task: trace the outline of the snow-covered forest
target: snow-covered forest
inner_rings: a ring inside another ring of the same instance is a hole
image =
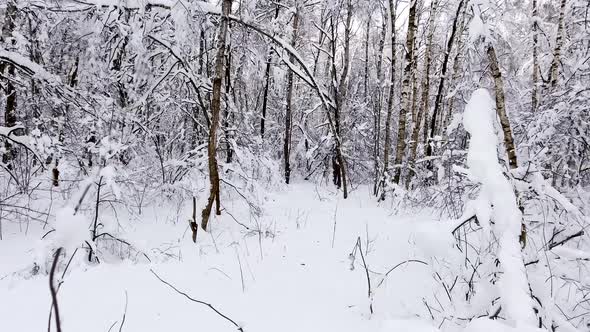
[[[590,0],[0,0],[0,331],[108,332],[113,331],[372,331],[381,332],[588,331],[590,327],[590,137]]]

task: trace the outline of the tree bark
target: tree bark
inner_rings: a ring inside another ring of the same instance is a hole
[[[383,81],[382,68],[384,57],[384,49],[388,23],[388,16],[387,11],[383,8],[382,22],[382,26],[378,49],[379,59],[377,63],[376,73],[377,75],[378,86],[376,90],[376,99],[374,111],[374,152],[373,150],[374,158],[374,186],[373,191],[374,195],[378,196],[380,177],[380,165],[379,154],[381,146],[380,147],[381,116],[383,100]]]
[[[416,9],[418,1],[416,0],[412,0],[409,8],[408,25],[406,44],[405,65],[403,73],[403,78],[401,90],[401,106],[399,114],[398,133],[396,148],[395,163],[395,168],[393,180],[394,183],[399,184],[402,171],[401,164],[402,166],[406,145],[406,126],[407,114],[411,107],[411,74],[413,63],[415,60],[414,53],[415,33],[417,29],[416,18]]]
[[[12,36],[15,25],[15,21],[17,13],[16,1],[9,1],[7,4],[4,24],[2,25],[1,41],[7,49],[14,47],[15,41]],[[17,107],[17,91],[10,78],[5,80],[6,101],[4,119],[4,125],[7,127],[12,127],[16,125],[17,119],[16,109]],[[12,168],[12,160],[16,158],[16,152],[8,140],[5,141],[5,152],[2,156],[2,163],[6,164],[9,169]],[[14,77],[15,73],[15,67],[11,64],[2,62],[4,63],[0,63],[0,74],[3,76]]]
[[[553,58],[550,69],[550,84],[552,88],[556,87],[558,82],[559,74],[559,66],[564,37],[563,38],[564,30],[564,22],[566,5],[567,1],[565,0],[561,0],[560,5],[560,12],[558,22],[558,27],[554,50],[553,53]]]
[[[333,82],[338,82],[338,87],[334,90],[335,96],[334,120],[335,132],[335,138],[334,155],[332,159],[333,172],[334,182],[337,187],[343,189],[344,198],[347,198],[348,194],[345,161],[342,153],[341,118],[341,113],[346,99],[347,89],[347,81],[350,59],[350,37],[352,18],[352,2],[349,0],[347,2],[347,12],[344,30],[344,49],[343,68],[339,79],[337,78],[336,59],[336,38],[337,23],[331,17],[332,51],[332,78]]]
[[[533,34],[533,59],[532,88],[532,95],[531,104],[532,112],[535,113],[538,105],[538,94],[539,72],[538,49],[538,21],[538,13],[537,0],[532,0],[532,10],[533,22],[532,26]]]
[[[407,185],[409,186],[412,178],[414,175],[415,161],[417,153],[417,149],[419,140],[419,135],[425,113],[428,113],[429,107],[430,75],[430,71],[432,60],[432,54],[433,38],[435,30],[435,19],[439,0],[432,0],[430,8],[430,16],[428,22],[428,28],[427,43],[423,71],[425,75],[422,84],[421,106],[419,108],[415,119],[410,141],[410,151],[409,162],[411,166],[408,174]],[[426,126],[423,130],[427,131]]]
[[[430,119],[429,132],[429,142],[426,142],[426,157],[432,156],[433,153],[432,140],[436,134],[436,127],[437,119],[441,110],[444,85],[448,69],[448,64],[454,43],[454,41],[460,17],[461,10],[468,0],[460,0],[453,23],[451,34],[447,42],[447,45],[443,61],[439,83],[432,116]]]
[[[396,67],[396,40],[395,23],[396,17],[397,1],[389,0],[391,39],[391,57],[390,84],[389,95],[385,125],[384,149],[383,158],[383,173],[380,186],[385,186],[385,181],[389,176],[389,158],[391,142],[391,121],[393,109]],[[383,194],[381,199],[384,199]]]
[[[211,107],[211,124],[209,129],[208,148],[208,162],[210,185],[210,191],[207,203],[201,214],[201,227],[206,230],[214,201],[216,204],[216,214],[221,215],[220,202],[220,183],[216,153],[217,151],[217,131],[219,123],[221,104],[221,92],[224,69],[224,62],[225,56],[227,29],[228,31],[229,15],[231,10],[232,0],[223,0],[219,31],[217,42],[217,52],[215,62],[215,71],[213,81]]]
[[[507,115],[505,105],[504,86],[502,76],[499,67],[495,50],[492,44],[488,44],[486,51],[490,62],[491,73],[494,80],[495,89],[496,111],[499,118],[504,136],[504,144],[508,158],[510,168],[514,169],[518,167],[514,141],[513,138],[509,119]]]
[[[270,83],[270,73],[271,65],[273,54],[272,48],[269,48],[266,65],[264,80],[265,78],[265,83],[263,95],[262,107],[262,111],[260,123],[260,135],[262,139],[264,137],[265,129],[265,123],[267,111],[268,98],[268,94]],[[280,0],[276,1],[275,17],[274,15],[275,20],[278,18],[280,6]]]
[[[290,154],[292,130],[292,101],[294,85],[293,84],[294,79],[293,71],[289,68],[287,75],[287,98],[286,103],[285,126],[285,131],[283,151],[285,184],[289,184],[291,171],[290,158]],[[290,45],[295,50],[297,36],[299,27],[299,9],[297,8],[293,16],[292,37]],[[292,54],[290,57],[290,61],[292,64],[295,60]]]

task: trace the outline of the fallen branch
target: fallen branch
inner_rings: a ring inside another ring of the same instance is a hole
[[[222,313],[218,310],[212,305],[206,302],[199,300],[193,298],[184,292],[181,291],[171,284],[164,280],[160,277],[151,269],[150,270],[155,277],[163,283],[178,293],[182,295],[191,301],[197,303],[204,305],[208,307],[220,316],[226,320],[232,323],[240,332],[244,332],[243,328],[239,326],[236,322],[227,316]]]

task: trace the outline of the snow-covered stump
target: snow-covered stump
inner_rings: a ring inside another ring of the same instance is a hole
[[[465,109],[463,120],[464,127],[471,135],[467,157],[467,165],[474,180],[481,183],[481,191],[477,200],[488,204],[477,204],[488,211],[475,211],[481,224],[492,224],[488,226],[493,235],[498,241],[497,257],[500,263],[501,274],[497,283],[503,315],[512,327],[534,327],[535,315],[519,240],[521,232],[522,214],[518,208],[515,194],[511,184],[504,175],[501,166],[498,162],[497,150],[498,142],[493,124],[494,116],[493,101],[488,91],[484,89],[477,89],[472,95]],[[483,216],[489,217],[489,220],[481,220]]]

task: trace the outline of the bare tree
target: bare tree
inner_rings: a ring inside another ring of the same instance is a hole
[[[285,125],[285,129],[283,149],[284,169],[285,183],[289,184],[291,171],[290,158],[291,141],[292,131],[292,104],[294,84],[294,77],[293,70],[289,67],[287,75],[287,91],[286,102]],[[299,8],[297,8],[293,16],[292,35],[290,46],[295,50],[299,25]],[[292,64],[295,60],[293,55],[290,55],[290,61]]]
[[[213,81],[211,108],[211,124],[209,129],[208,148],[208,162],[210,185],[210,191],[208,200],[206,205],[202,212],[202,216],[201,227],[206,230],[214,201],[216,204],[216,214],[221,215],[220,200],[220,180],[218,170],[217,155],[217,130],[219,125],[221,104],[221,90],[224,71],[224,64],[226,44],[226,39],[229,21],[228,17],[231,10],[232,0],[223,0],[222,7],[222,11],[217,42],[217,51],[215,63],[215,71]]]

